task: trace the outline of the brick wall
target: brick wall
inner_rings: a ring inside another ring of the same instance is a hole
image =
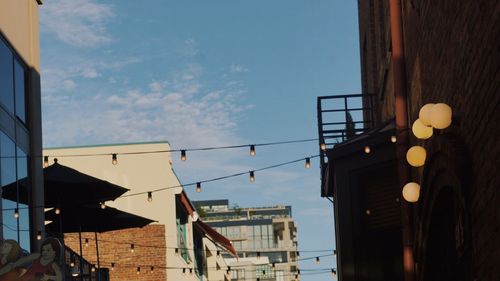
[[[110,280],[115,281],[131,280],[144,281],[151,281],[166,280],[166,255],[165,232],[165,226],[160,224],[155,224],[140,228],[136,228],[102,233],[98,233],[98,241],[100,261],[101,267],[110,268]],[[83,257],[92,263],[97,264],[95,241],[95,233],[82,233],[83,253]],[[67,234],[65,237],[65,244],[79,254],[79,245],[78,234]],[[130,243],[134,243],[134,253],[130,253]],[[85,238],[89,239],[89,246],[85,246]],[[137,275],[137,267],[141,266],[141,272]],[[115,264],[114,270],[111,270],[111,263]],[[151,266],[155,266],[154,271],[151,273]]]
[[[431,153],[439,152],[448,154],[455,161],[462,161],[459,166],[466,167],[466,170],[457,171],[464,189],[463,195],[470,224],[471,261],[469,265],[471,269],[470,280],[500,280],[498,265],[500,257],[500,181],[499,177],[500,157],[500,108],[500,74],[499,70],[500,54],[500,2],[484,0],[442,0],[438,1],[426,0],[402,0],[407,82],[410,121],[418,119],[418,111],[422,105],[431,102],[445,102],[453,108],[454,116],[452,127],[438,134],[433,139],[426,141],[425,145]],[[384,98],[381,111],[382,119],[389,118],[393,111],[392,90]],[[446,144],[444,140],[460,143],[461,150],[451,150],[452,143]],[[424,174],[433,174],[433,171],[414,171],[414,178]],[[452,167],[457,165],[451,161],[447,165]],[[464,173],[470,176],[464,181]],[[360,11],[360,17],[367,14]],[[360,19],[360,25],[367,22]]]

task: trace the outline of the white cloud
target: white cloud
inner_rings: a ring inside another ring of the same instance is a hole
[[[41,31],[55,34],[57,38],[67,44],[78,47],[96,47],[113,41],[107,32],[105,24],[109,19],[115,16],[112,7],[109,5],[98,3],[93,0],[54,0],[50,1],[46,1],[40,10],[40,21]]]
[[[249,69],[244,66],[240,64],[232,64],[230,67],[230,72],[233,73],[240,73],[249,72]]]

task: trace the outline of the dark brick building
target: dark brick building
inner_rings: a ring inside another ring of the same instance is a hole
[[[500,167],[499,125],[500,79],[500,1],[482,0],[408,0],[401,2],[401,21],[403,49],[403,84],[407,94],[407,106],[408,128],[418,117],[420,108],[427,103],[447,103],[453,110],[453,122],[448,129],[434,131],[434,136],[425,141],[416,139],[410,132],[408,146],[421,145],[427,150],[427,159],[423,167],[410,169],[410,180],[421,184],[419,202],[410,205],[410,222],[414,280],[500,280],[500,183],[498,171]],[[334,196],[339,256],[339,280],[405,280],[404,273],[401,228],[401,185],[398,181],[396,146],[386,139],[395,133],[390,121],[395,115],[394,72],[391,33],[390,0],[359,0],[360,49],[363,94],[375,94],[373,110],[374,129],[327,150],[328,166],[323,181],[324,196]],[[369,144],[373,145],[370,157],[363,156],[362,148]]]

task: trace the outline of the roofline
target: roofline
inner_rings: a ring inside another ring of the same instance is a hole
[[[70,146],[50,147],[44,147],[43,150],[47,150],[66,149],[87,148],[98,147],[102,147],[121,146],[134,145],[155,144],[168,144],[170,147],[170,143],[167,141],[152,141],[148,142],[140,142],[120,143],[100,144],[86,145],[74,146]]]

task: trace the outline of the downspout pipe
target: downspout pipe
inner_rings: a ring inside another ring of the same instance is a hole
[[[391,30],[392,52],[393,82],[394,86],[395,102],[395,118],[397,141],[397,152],[396,150],[398,165],[399,183],[401,188],[410,181],[410,168],[406,160],[406,153],[409,147],[408,116],[408,110],[406,86],[406,79],[402,24],[402,9],[400,0],[389,0],[390,10],[390,20]],[[411,205],[404,199],[400,198],[401,206],[403,255],[404,277],[405,281],[415,281],[415,271],[413,251],[413,238],[411,221],[412,211]]]

